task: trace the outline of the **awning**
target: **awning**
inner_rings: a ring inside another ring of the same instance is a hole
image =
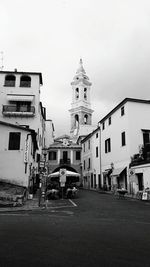
[[[121,167],[123,168],[114,169],[112,173],[111,172],[111,176],[118,176],[123,172],[126,167]]]
[[[25,101],[32,102],[34,98],[34,95],[23,95],[11,94],[7,94],[7,100],[10,101]]]
[[[69,176],[80,177],[80,174],[75,172],[69,171],[67,169],[66,174],[67,178]],[[47,176],[49,177],[59,177],[60,176],[60,172],[58,171],[53,173],[52,173]]]

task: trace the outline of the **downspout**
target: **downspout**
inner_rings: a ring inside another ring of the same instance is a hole
[[[101,144],[101,132],[100,121],[98,124],[100,131],[99,141],[99,145],[100,153],[99,152],[100,158],[99,162],[100,164],[100,174],[101,188],[103,184],[102,179],[102,157]]]

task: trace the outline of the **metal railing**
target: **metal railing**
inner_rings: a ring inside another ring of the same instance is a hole
[[[2,112],[5,113],[9,112],[9,113],[14,112],[18,113],[16,112],[28,113],[26,112],[33,113],[34,115],[35,111],[35,107],[33,106],[19,106],[7,105],[3,105],[3,109]]]

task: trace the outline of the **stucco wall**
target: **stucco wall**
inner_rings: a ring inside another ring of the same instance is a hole
[[[111,167],[110,165],[113,161],[114,165],[121,165],[125,163],[123,162],[128,162],[130,158],[129,147],[129,140],[128,113],[128,106],[124,104],[125,108],[125,115],[121,117],[121,109],[118,109],[115,113],[111,115],[111,125],[108,125],[108,118],[105,122],[105,129],[101,131],[101,138],[102,158],[102,169],[104,170]],[[107,139],[110,138],[111,140],[111,152],[105,153],[105,140]],[[121,135],[122,131],[126,133],[126,145],[124,146],[121,145]]]
[[[4,180],[4,181],[16,184],[23,186],[28,186],[29,178],[29,164],[28,162],[27,169],[27,173],[25,173],[24,152],[25,141],[27,136],[28,132],[17,129],[12,128],[3,126],[0,125],[0,131],[1,135],[0,142],[0,180]],[[21,132],[21,139],[20,150],[8,150],[9,134],[9,132]],[[29,162],[31,162],[31,157],[30,152],[29,155]],[[29,146],[29,153],[31,150],[31,147]]]
[[[133,156],[133,154],[139,153],[139,145],[142,145],[143,143],[143,134],[141,130],[142,129],[149,129],[150,131],[150,104],[137,103],[133,103],[129,102],[128,104],[129,120],[129,128],[130,146],[130,155]]]

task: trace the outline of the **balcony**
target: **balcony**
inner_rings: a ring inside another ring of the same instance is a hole
[[[131,158],[131,160],[130,167],[144,164],[150,163],[150,145],[149,143],[147,144],[141,148],[141,150],[139,154],[134,154]]]
[[[35,107],[33,106],[21,106],[17,107],[19,106],[9,105],[3,105],[3,109],[2,112],[4,116],[13,116],[28,117],[33,117],[35,113]]]
[[[70,159],[60,159],[60,163],[58,164],[63,165],[70,165],[71,162]]]

